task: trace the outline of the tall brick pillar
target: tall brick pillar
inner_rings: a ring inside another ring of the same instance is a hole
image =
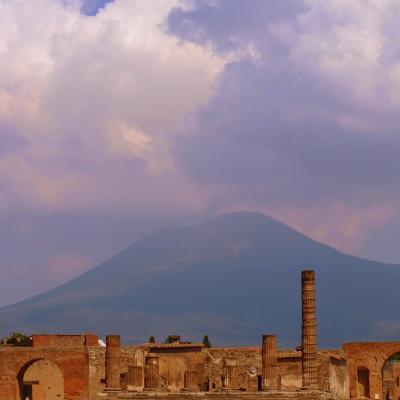
[[[121,366],[120,363],[121,357],[120,340],[120,336],[116,335],[110,335],[106,337],[106,390],[121,390],[120,377]]]
[[[144,386],[145,390],[154,390],[159,388],[159,361],[158,357],[151,356],[147,356],[145,361],[144,380]]]
[[[317,389],[319,386],[318,366],[317,355],[317,335],[316,312],[316,303],[315,280],[314,271],[310,270],[302,271],[302,387],[308,389]]]
[[[278,362],[276,342],[276,335],[263,335],[262,352],[262,389],[265,390],[271,389],[274,390],[278,389]]]

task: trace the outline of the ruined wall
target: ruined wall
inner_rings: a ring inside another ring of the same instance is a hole
[[[98,338],[94,335],[34,335],[32,339],[32,347],[20,347],[0,346],[0,400],[20,400],[24,392],[24,381],[33,381],[32,388],[33,392],[40,390],[41,381],[53,382],[56,387],[53,391],[58,391],[60,384],[60,376],[57,371],[61,374],[63,382],[64,400],[87,400],[89,396],[89,367],[88,348],[98,347]],[[51,364],[54,368],[44,368]]]
[[[157,400],[194,400],[198,399],[207,400],[334,400],[329,394],[319,391],[300,391],[300,390],[290,394],[287,392],[279,392],[273,393],[265,392],[234,392],[230,391],[214,393],[193,393],[187,394],[181,393],[177,394],[163,393],[158,393],[153,398],[157,398]],[[98,400],[126,400],[130,399],[141,400],[148,400],[152,398],[148,394],[135,394],[134,397],[129,393],[107,393],[99,395]]]
[[[200,385],[204,380],[204,375],[205,355],[202,351],[202,345],[187,346],[177,345],[172,345],[152,346],[138,346],[122,347],[121,369],[122,387],[127,389],[127,379],[129,366],[139,366],[144,367],[146,357],[151,356],[158,357],[159,369],[158,380],[160,390],[164,390],[172,392],[177,392],[184,387],[184,377],[185,371],[197,371]],[[144,383],[142,381],[142,389]]]
[[[160,391],[179,392],[185,387],[185,371],[195,371],[199,390],[204,391],[217,392],[225,390],[239,390],[243,392],[255,392],[261,389],[261,378],[262,356],[260,347],[240,348],[203,348],[195,345],[186,347],[180,344],[170,345],[153,345],[121,347],[121,386],[123,390],[134,389],[128,387],[127,380],[130,366],[139,366],[144,367],[146,357],[153,356],[158,357],[158,387]],[[329,354],[318,353],[320,388],[327,391],[332,390],[341,398],[345,398],[344,393],[348,393],[348,380],[346,380],[346,365],[343,360],[338,361]],[[278,389],[286,391],[300,390],[302,386],[302,373],[301,352],[293,350],[284,351],[280,350],[278,354]],[[105,386],[99,383],[104,377],[104,351],[101,355],[97,354],[90,363],[89,371],[93,371],[90,375],[96,382],[90,382],[91,393],[96,390],[101,391]],[[134,390],[143,390],[143,383]]]
[[[98,343],[98,336],[90,334],[80,335],[67,335],[58,334],[54,335],[32,335],[32,347],[41,347],[64,348],[76,348],[88,346],[96,346]]]
[[[88,392],[89,400],[97,399],[97,394],[103,391],[105,387],[105,347],[97,346],[88,347]]]
[[[335,398],[344,400],[349,398],[350,393],[349,390],[349,379],[347,371],[347,364],[345,358],[334,357],[330,356],[329,359],[329,385],[327,389],[333,396]]]
[[[21,383],[25,372],[31,364],[38,360],[47,360],[52,362],[58,366],[62,372],[64,379],[65,400],[87,400],[87,394],[88,370],[87,355],[83,348],[75,349],[45,348],[47,349],[2,347],[0,350],[0,400],[19,400],[21,395]]]
[[[261,348],[255,347],[253,348],[213,348],[203,350],[206,356],[205,373],[205,386],[208,386],[210,391],[218,391],[225,388],[234,390],[251,391],[257,391],[261,384],[261,367],[262,363]],[[226,378],[227,363],[228,367],[232,366],[232,375],[227,383]]]
[[[295,351],[278,351],[278,384],[279,389],[286,390],[291,390],[300,389],[302,386],[302,367],[301,352]]]
[[[388,361],[385,366],[383,372],[383,399],[392,400],[400,400],[400,366],[399,359],[397,359],[393,362]]]
[[[367,394],[374,400],[381,400],[383,396],[382,373],[384,365],[392,355],[400,352],[400,342],[372,342],[366,343],[361,342],[359,343],[345,343],[343,346],[347,360],[347,369],[349,377],[350,397],[353,398],[362,397]]]

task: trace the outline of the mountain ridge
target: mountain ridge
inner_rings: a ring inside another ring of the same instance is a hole
[[[354,339],[389,338],[400,333],[400,318],[394,307],[397,291],[396,280],[400,282],[400,270],[396,265],[367,260],[340,252],[332,247],[321,243],[274,219],[255,212],[238,212],[222,215],[200,225],[164,228],[142,239],[80,276],[60,286],[23,301],[0,309],[0,333],[7,334],[10,330],[61,332],[96,331],[102,336],[110,331],[120,333],[130,342],[144,341],[150,335],[167,336],[172,333],[180,333],[184,336],[199,339],[202,334],[208,334],[221,344],[252,344],[258,342],[258,337],[267,330],[278,333],[284,343],[292,345],[299,343],[300,305],[300,269],[316,269],[321,338],[323,343],[334,345],[343,340]],[[340,326],[331,323],[336,320]]]

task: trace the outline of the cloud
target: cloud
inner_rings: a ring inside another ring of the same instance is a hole
[[[398,132],[400,100],[399,72],[400,60],[397,45],[398,30],[396,20],[400,12],[400,5],[394,0],[344,2],[339,0],[290,2],[264,1],[247,3],[225,0],[206,1],[194,0],[172,10],[169,17],[169,31],[183,40],[212,47],[217,55],[230,54],[231,60],[225,67],[211,100],[191,115],[188,130],[175,147],[176,155],[193,178],[205,185],[223,185],[222,196],[215,201],[216,209],[234,208],[234,204],[257,204],[256,209],[275,210],[273,215],[294,215],[296,210],[302,210],[302,216],[287,218],[292,225],[301,219],[306,233],[319,237],[317,226],[324,226],[333,234],[322,235],[331,238],[330,243],[338,245],[350,237],[363,237],[366,232],[386,223],[400,212],[398,205],[400,196],[398,172],[400,160],[396,154],[400,144],[400,137]],[[362,249],[355,241],[353,249]],[[320,222],[314,226],[317,214]]]
[[[167,181],[172,198],[183,180],[169,154],[169,148],[175,131],[183,126],[185,116],[193,107],[207,100],[216,76],[222,65],[221,58],[193,44],[179,44],[178,40],[163,33],[163,20],[176,1],[154,1],[120,0],[110,3],[94,16],[82,15],[79,2],[62,3],[49,0],[35,0],[30,2],[12,2],[0,1],[1,29],[0,51],[2,60],[0,68],[0,132],[1,138],[0,177],[5,189],[2,193],[4,207],[58,208],[112,206],[118,193],[118,204],[129,204],[137,195],[138,188],[149,197],[157,197],[160,180]],[[105,187],[112,187],[114,194],[106,194]]]
[[[77,255],[82,260],[93,260],[92,266],[128,245],[145,233],[186,216],[203,213],[211,192],[203,190],[183,173],[171,153],[172,144],[185,122],[186,114],[198,105],[207,102],[218,74],[223,66],[223,58],[198,45],[181,42],[165,32],[165,20],[171,8],[178,3],[174,0],[119,0],[111,1],[46,0],[16,1],[0,0],[0,218],[2,229],[0,250],[2,258],[0,263],[7,276],[8,287],[20,289],[5,292],[0,304],[18,299],[48,288],[79,273],[75,259],[63,255]],[[69,268],[58,268],[60,257]],[[32,226],[35,234],[26,234]],[[27,231],[19,226],[30,227]]]
[[[400,6],[396,0],[365,1],[257,0],[246,2],[239,0],[116,0],[112,1],[46,0],[14,1],[0,0],[0,220],[5,227],[0,242],[1,264],[5,270],[31,271],[50,268],[50,259],[70,254],[98,262],[144,234],[165,224],[196,222],[224,211],[247,209],[262,211],[338,248],[376,258],[400,260],[397,244],[388,247],[400,221],[399,156],[400,62],[397,41]],[[45,288],[48,282],[26,282],[26,293]],[[371,238],[381,233],[387,239],[372,247]]]

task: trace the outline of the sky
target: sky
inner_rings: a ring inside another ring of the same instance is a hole
[[[399,29],[400,3],[396,0],[219,0],[0,0],[0,282],[0,305],[9,304],[69,280],[155,230],[165,226],[199,223],[222,213],[241,210],[260,211],[346,253],[377,260],[400,264],[400,176],[400,64]]]

